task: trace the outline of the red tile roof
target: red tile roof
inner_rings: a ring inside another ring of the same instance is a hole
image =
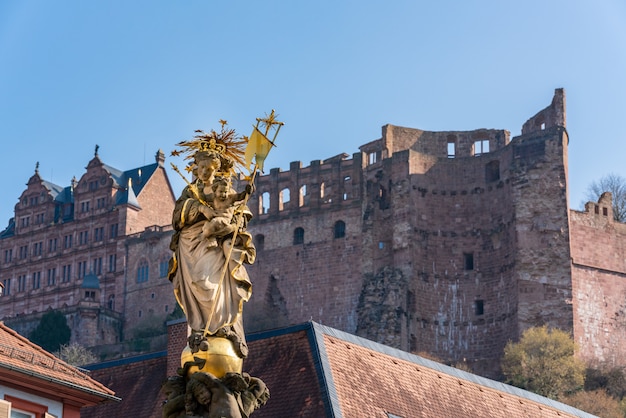
[[[585,412],[524,390],[468,373],[334,329],[311,322],[299,326],[252,335],[248,339],[251,351],[243,369],[260,378],[269,386],[271,397],[267,404],[253,414],[254,418],[273,417],[398,417],[403,418],[438,417],[455,418],[482,417],[523,418],[550,417],[594,417]],[[314,412],[309,410],[308,400],[319,407]]]
[[[118,400],[114,392],[85,373],[57,358],[0,322],[0,380],[3,384],[18,387],[27,390],[40,392],[57,398],[72,399],[83,405],[91,405],[110,400]]]
[[[507,418],[568,417],[590,418],[594,416],[569,406],[523,390],[462,371],[331,328],[311,322],[300,325],[249,335],[248,342],[250,353],[244,364],[244,371],[263,380],[270,390],[270,398],[266,404],[252,414],[253,418],[331,417],[336,418],[402,418],[441,417],[450,418],[497,417]],[[165,378],[166,364],[140,363],[123,371],[118,367],[105,367],[93,374],[116,390],[125,401],[117,404],[102,405],[83,410],[90,412],[84,417],[95,418],[114,416],[160,417],[160,384]],[[124,402],[143,407],[133,412],[122,409]],[[183,323],[175,326],[187,326]]]
[[[165,398],[159,391],[166,378],[167,357],[165,351],[152,354],[117,360],[90,366],[91,376],[97,379],[115,391],[123,400],[118,403],[109,403],[81,409],[81,417],[90,418],[108,418],[115,417],[160,418],[162,414],[162,404]]]

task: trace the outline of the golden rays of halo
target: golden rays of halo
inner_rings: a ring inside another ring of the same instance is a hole
[[[234,174],[234,171],[242,172],[245,165],[245,148],[248,142],[248,137],[244,136],[238,136],[234,129],[229,128],[226,120],[220,119],[221,128],[219,132],[212,130],[208,133],[201,130],[195,130],[196,135],[192,139],[179,142],[175,145],[181,150],[173,150],[170,155],[174,156],[185,155],[184,160],[189,161],[186,168],[186,172],[192,172],[195,165],[194,157],[196,152],[209,150],[218,152],[222,156],[234,163],[230,174]]]

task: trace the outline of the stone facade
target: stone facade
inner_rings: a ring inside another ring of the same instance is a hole
[[[30,179],[15,208],[15,216],[0,236],[0,280],[4,286],[0,316],[5,323],[27,337],[46,311],[55,309],[63,312],[72,330],[72,341],[90,347],[99,347],[124,341],[124,331],[132,330],[141,309],[136,305],[144,305],[146,314],[159,312],[164,320],[164,305],[173,310],[175,303],[170,293],[168,301],[164,301],[158,285],[164,282],[159,263],[171,255],[167,245],[154,245],[154,234],[164,236],[155,241],[167,241],[171,235],[170,221],[175,199],[164,166],[164,155],[159,150],[154,164],[126,171],[121,171],[106,165],[97,155],[87,164],[85,175],[65,188],[43,180],[37,169]],[[148,305],[154,301],[160,304],[158,309]]]
[[[256,178],[256,191],[248,202],[254,217],[249,226],[257,248],[257,261],[247,269],[253,282],[253,295],[243,311],[247,331],[313,321],[411,352],[426,353],[453,364],[463,361],[482,376],[499,377],[499,359],[508,340],[516,340],[527,327],[544,324],[572,332],[587,360],[624,366],[626,339],[626,225],[613,221],[609,195],[589,204],[584,212],[570,210],[567,199],[568,149],[564,90],[557,89],[551,104],[528,120],[514,139],[508,131],[493,129],[439,132],[385,125],[380,138],[360,146],[359,152],[311,162],[309,167],[294,161],[287,172],[275,169]],[[96,219],[98,225],[120,224],[120,237],[84,250],[60,251],[57,259],[41,257],[60,266],[72,257],[72,262],[117,254],[117,269],[100,275],[95,301],[84,300],[84,282],[77,280],[37,289],[16,290],[19,275],[32,279],[32,262],[0,263],[0,281],[11,277],[11,287],[0,308],[7,323],[35,315],[51,307],[65,309],[77,333],[99,334],[98,344],[129,338],[162,321],[176,306],[169,281],[165,278],[171,233],[170,220],[174,199],[164,172],[146,179],[141,194],[125,196],[127,204],[105,210],[97,217],[80,214],[82,196],[75,197],[76,220],[31,231],[27,229],[0,239],[1,257],[11,248],[18,259],[20,246],[38,241],[48,243],[50,232],[70,228],[76,236]],[[105,179],[107,169],[92,161],[87,169]],[[23,196],[39,193],[36,177]],[[16,206],[16,229],[25,209]],[[80,190],[82,183],[90,184],[87,173],[76,186]],[[65,232],[55,232],[61,240]]]

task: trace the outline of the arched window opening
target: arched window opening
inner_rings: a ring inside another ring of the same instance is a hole
[[[269,192],[265,192],[261,194],[259,201],[259,208],[260,214],[266,214],[269,212],[270,206],[270,196]]]
[[[345,228],[346,226],[344,221],[340,220],[336,222],[335,221],[334,230],[334,238],[341,238],[345,237]]]
[[[299,190],[299,208],[308,204],[307,187],[306,185],[302,185]]]
[[[290,192],[289,188],[285,188],[280,192],[279,199],[279,209],[280,211],[284,210],[285,206],[289,203],[290,199]]]
[[[303,244],[304,242],[304,229],[300,227],[296,227],[294,231],[293,242],[294,245]]]

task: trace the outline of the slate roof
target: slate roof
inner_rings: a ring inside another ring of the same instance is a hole
[[[159,162],[151,164],[125,171],[120,170],[105,164],[103,164],[104,169],[111,175],[115,185],[120,186],[120,188],[115,196],[115,201],[117,205],[124,204],[129,204],[140,207],[137,201],[137,196],[140,194],[148,179],[152,176],[159,166]],[[126,189],[130,180],[132,187],[131,189]]]
[[[0,384],[22,387],[25,390],[47,393],[55,397],[60,396],[77,400],[86,405],[91,405],[109,400],[119,400],[114,392],[82,371],[62,361],[0,322]]]
[[[312,322],[304,324],[248,335],[250,353],[244,364],[244,371],[263,380],[269,388],[270,398],[265,405],[253,413],[252,418],[326,417],[331,418],[424,418],[440,417],[451,418],[496,417],[509,418],[568,417],[592,418],[593,415],[527,391],[456,369],[331,328]],[[128,359],[116,364],[91,366],[92,375],[115,390],[124,400],[118,404],[107,404],[85,409],[84,417],[97,418],[116,416],[160,417],[163,397],[159,393],[161,383],[165,381],[165,354],[160,354],[144,363]],[[134,409],[126,409],[126,405],[133,405]]]

